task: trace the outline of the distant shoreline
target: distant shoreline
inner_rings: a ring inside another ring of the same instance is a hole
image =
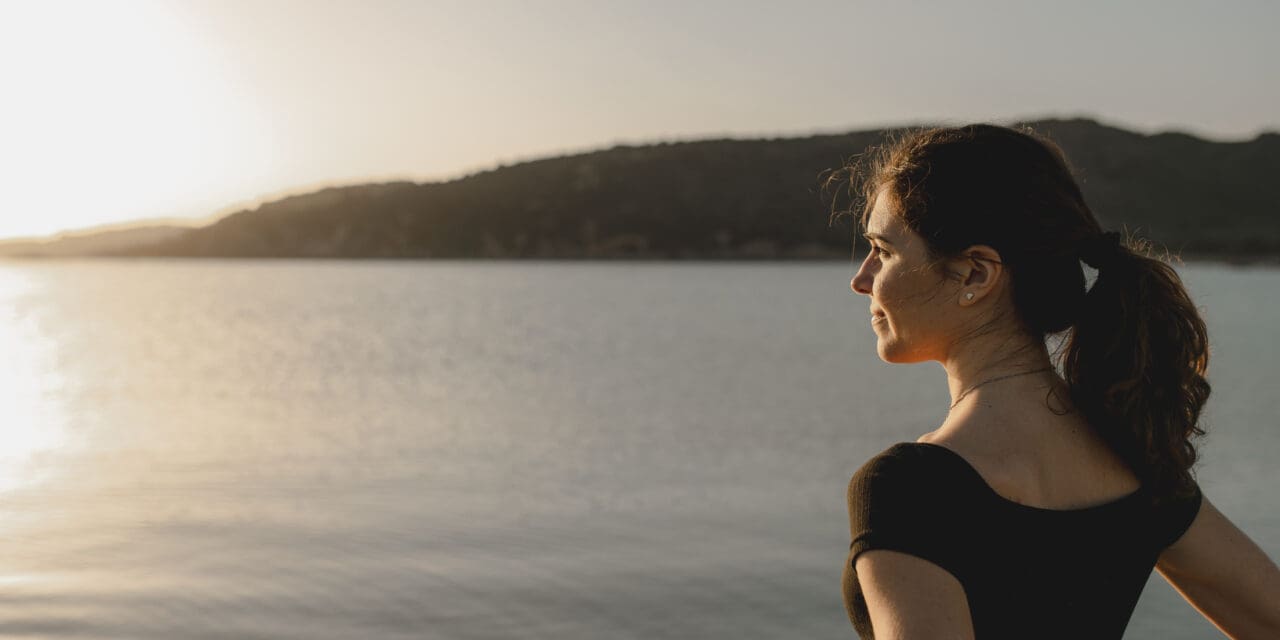
[[[724,264],[809,264],[832,263],[856,264],[853,257],[832,255],[795,257],[753,257],[749,256],[689,257],[632,256],[620,257],[445,257],[340,257],[318,256],[137,256],[91,255],[56,256],[30,255],[0,255],[0,263],[69,262],[103,261],[108,262],[279,262],[287,261],[304,262],[339,262],[350,263],[371,262],[502,263],[607,263]],[[1212,264],[1241,267],[1280,267],[1280,255],[1234,255],[1199,254],[1185,255],[1166,261],[1172,264]]]

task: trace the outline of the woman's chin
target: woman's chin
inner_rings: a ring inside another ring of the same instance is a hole
[[[890,339],[882,335],[877,335],[877,352],[881,360],[887,363],[893,363],[894,359],[895,351]]]
[[[882,360],[887,363],[902,363],[906,355],[903,342],[899,340],[886,321],[882,319],[872,324],[877,340],[877,353]]]
[[[914,353],[904,345],[901,341],[893,339],[893,337],[880,334],[877,340],[877,353],[884,362],[894,364],[909,364],[923,361],[929,359],[920,357],[919,353]]]

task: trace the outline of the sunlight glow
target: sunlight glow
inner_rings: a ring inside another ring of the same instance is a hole
[[[0,108],[0,168],[7,180],[0,197],[0,237],[41,234],[116,220],[189,214],[190,201],[204,192],[218,200],[218,176],[234,165],[270,163],[270,128],[258,117],[254,104],[238,92],[211,52],[203,49],[199,32],[160,2],[123,3],[9,2],[0,11],[0,71],[6,98]]]

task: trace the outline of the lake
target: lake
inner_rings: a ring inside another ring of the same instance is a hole
[[[854,265],[843,263],[140,261],[0,262],[0,402],[5,416],[0,465],[0,634],[17,638],[557,638],[855,638],[841,603],[840,574],[849,543],[844,493],[850,475],[874,453],[937,428],[950,401],[938,364],[889,365],[878,360],[865,299],[848,291]],[[1179,268],[1211,329],[1210,398],[1197,476],[1206,495],[1274,558],[1280,557],[1280,432],[1270,402],[1280,390],[1273,365],[1280,360],[1280,268],[1193,264]],[[1125,637],[1154,640],[1222,637],[1154,572]]]

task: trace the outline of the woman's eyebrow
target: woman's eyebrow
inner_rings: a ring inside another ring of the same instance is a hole
[[[863,237],[869,240],[877,240],[886,244],[893,245],[894,243],[885,237],[879,234],[873,233],[863,233]]]

